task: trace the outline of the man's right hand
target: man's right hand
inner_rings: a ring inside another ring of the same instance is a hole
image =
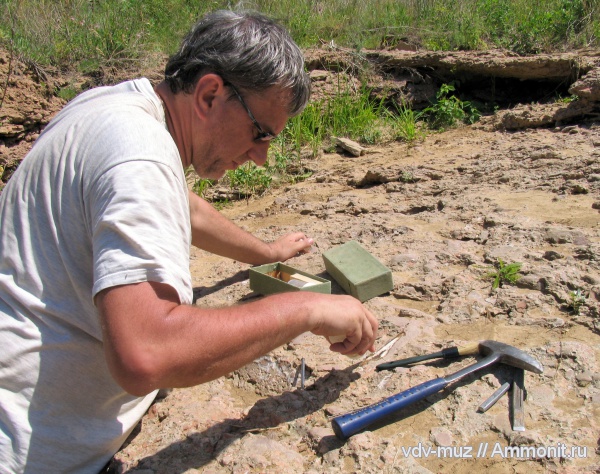
[[[321,295],[316,300],[314,309],[315,327],[310,331],[315,334],[328,337],[339,336],[345,336],[343,342],[332,343],[331,350],[346,355],[362,355],[368,350],[375,351],[374,343],[377,336],[378,323],[376,317],[363,305],[356,299],[350,296],[330,295]]]

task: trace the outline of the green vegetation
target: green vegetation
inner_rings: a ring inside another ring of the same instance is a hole
[[[358,50],[363,47],[372,48],[404,41],[434,50],[478,49],[500,47],[520,53],[532,53],[570,48],[599,46],[600,42],[600,0],[423,0],[360,2],[353,0],[283,0],[276,2],[268,0],[239,3],[243,7],[255,9],[277,18],[288,27],[296,41],[304,48],[323,43],[331,43]],[[139,61],[151,53],[172,52],[182,35],[197,17],[210,10],[236,7],[231,1],[182,0],[0,0],[0,39],[12,42],[18,52],[43,65],[76,66],[84,69]]]
[[[0,41],[12,54],[43,72],[48,66],[91,73],[108,68],[139,68],[144,64],[152,66],[163,63],[165,55],[173,52],[182,36],[199,16],[210,10],[239,7],[257,10],[276,18],[287,27],[302,48],[325,44],[355,50],[359,69],[361,64],[360,49],[408,43],[432,50],[462,50],[502,47],[521,54],[600,46],[600,0],[379,0],[375,2],[359,2],[355,0],[282,0],[278,2],[263,0],[236,3],[218,0],[0,0]],[[321,148],[332,149],[332,136],[343,136],[368,144],[399,140],[411,143],[422,139],[429,129],[441,129],[478,120],[479,112],[473,105],[454,96],[454,84],[444,84],[439,91],[435,103],[420,113],[403,104],[386,104],[365,86],[356,89],[348,84],[338,84],[338,93],[328,98],[310,103],[303,114],[291,120],[272,148],[268,165],[260,169],[250,164],[227,174],[224,181],[243,195],[262,192],[274,183],[294,182],[308,177],[300,158],[309,149],[315,157]],[[74,86],[67,85],[55,92],[59,96],[69,101],[77,92]],[[194,190],[202,195],[214,183],[208,180],[196,180]]]
[[[267,167],[259,167],[250,162],[241,166],[235,170],[227,172],[227,177],[232,188],[238,190],[238,193],[248,196],[251,194],[260,193],[267,189],[271,183],[272,177]]]
[[[399,178],[399,182],[406,183],[411,183],[415,181],[413,174],[407,171],[403,171],[400,176]]]
[[[492,285],[492,290],[495,290],[500,287],[505,283],[514,284],[521,276],[519,272],[523,264],[518,262],[507,264],[501,259],[499,257],[494,270],[485,275],[485,277],[493,280]]]
[[[77,96],[79,92],[77,88],[72,85],[68,85],[61,88],[56,91],[56,95],[66,101],[69,101]]]
[[[454,95],[448,95],[455,90],[454,86],[450,84],[443,84],[436,95],[436,102],[431,106],[423,110],[423,114],[428,118],[433,128],[442,129],[456,125],[458,122],[462,122],[471,124],[476,122],[480,116],[479,112],[469,101],[462,101]]]
[[[394,130],[394,138],[403,141],[411,143],[425,137],[426,131],[423,123],[419,122],[422,115],[423,114],[415,111],[404,104],[395,106],[395,113],[389,111],[388,113],[393,116]]]
[[[291,119],[283,134],[284,139],[297,149],[307,144],[315,151],[333,136],[343,136],[369,144],[382,141],[386,136],[390,139],[395,119],[388,112],[383,103],[382,99],[372,99],[371,91],[364,87],[356,93],[352,92],[348,88],[343,89],[335,95],[325,100],[310,102],[302,114]]]
[[[204,178],[197,177],[192,169],[188,169],[189,174],[194,174],[195,176],[194,182],[192,184],[192,191],[201,197],[205,195],[206,190],[215,185],[217,183],[213,180]]]
[[[192,1],[167,0],[67,0],[58,2],[51,0],[0,0],[0,9],[4,12],[0,21],[0,40],[10,43],[19,55],[42,66],[50,65],[62,68],[75,67],[84,72],[110,66],[125,67],[138,63],[149,54],[171,51],[175,48],[181,36],[201,12]],[[204,7],[209,8],[208,1]]]
[[[580,288],[575,291],[571,291],[569,295],[571,300],[569,306],[575,314],[579,314],[581,308],[586,302],[586,296],[582,292]]]
[[[324,148],[329,150],[335,147],[331,137],[342,136],[353,139],[365,144],[371,144],[400,139],[409,142],[416,140],[424,135],[423,127],[418,121],[420,115],[405,108],[404,114],[393,114],[385,107],[382,99],[374,99],[370,90],[364,87],[355,94],[348,90],[344,90],[326,100],[310,102],[302,114],[291,119],[270,150],[269,163],[262,169],[250,163],[226,174],[225,181],[242,196],[265,192],[276,177],[278,183],[296,182],[306,178],[311,174],[305,172],[300,159],[303,150],[308,150],[312,156],[316,156],[319,149]],[[405,133],[399,131],[412,130]]]

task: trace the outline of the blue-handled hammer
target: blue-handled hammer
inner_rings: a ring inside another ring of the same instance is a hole
[[[521,350],[514,347],[497,341],[487,340],[479,343],[479,352],[486,357],[475,363],[452,374],[428,381],[385,399],[375,404],[344,415],[339,416],[332,419],[332,426],[337,438],[346,439],[370,425],[381,420],[394,413],[445,388],[450,384],[459,380],[472,373],[496,363],[501,363],[533,372],[539,374],[543,372],[543,367],[536,359]]]

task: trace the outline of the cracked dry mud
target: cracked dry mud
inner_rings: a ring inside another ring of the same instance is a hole
[[[365,303],[380,321],[378,348],[398,338],[384,358],[355,360],[330,352],[324,338],[306,334],[228,376],[200,386],[174,390],[153,405],[112,463],[112,472],[145,473],[345,472],[384,473],[490,472],[495,473],[600,473],[600,124],[597,116],[555,125],[556,104],[531,104],[485,118],[481,123],[434,134],[414,145],[396,143],[370,148],[362,157],[330,152],[302,163],[314,172],[309,179],[227,207],[222,213],[265,240],[298,228],[316,239],[314,251],[288,262],[299,269],[327,278],[321,253],[350,240],[357,241],[393,271],[394,290]],[[469,377],[343,442],[331,430],[330,418],[379,401],[426,381],[472,364],[475,358],[427,362],[389,372],[375,372],[376,364],[485,339],[492,339],[516,346],[537,358],[545,366],[542,375],[526,373],[525,432],[511,430],[507,395],[485,413],[476,412],[478,405],[512,375],[507,367],[498,365]],[[248,266],[193,249],[191,267],[198,307],[238,304],[258,297],[248,287]],[[493,291],[487,274],[497,260],[522,263],[520,281]],[[0,155],[5,166],[22,157],[38,130],[21,141],[0,143]],[[508,446],[543,448],[522,458],[502,456]],[[307,362],[305,389],[291,385],[301,358]],[[54,99],[41,97],[31,110],[57,108]],[[563,445],[577,457],[547,455],[549,450]],[[585,299],[578,313],[572,311],[573,294],[579,290]],[[441,457],[427,450],[453,447]],[[17,105],[23,116],[20,124],[27,124],[28,114]],[[35,96],[34,83],[22,94]],[[334,282],[333,293],[343,293]]]
[[[350,240],[357,240],[392,271],[395,290],[365,303],[380,321],[379,347],[398,337],[385,359],[357,361],[329,352],[325,339],[307,334],[229,376],[201,386],[175,390],[151,408],[130,444],[117,453],[118,470],[129,472],[493,472],[596,472],[600,467],[598,454],[600,399],[599,236],[600,126],[596,124],[505,133],[471,126],[432,135],[416,146],[396,144],[372,149],[359,159],[339,153],[325,154],[311,164],[317,171],[306,181],[227,208],[223,212],[243,227],[265,238],[299,228],[317,240],[313,253],[291,260],[295,267],[327,278],[321,252]],[[390,372],[375,372],[376,364],[491,338],[519,347],[538,359],[544,367],[543,375],[526,374],[525,432],[511,430],[507,395],[485,414],[475,412],[480,403],[511,376],[510,370],[500,365],[472,376],[342,443],[332,433],[330,417],[368,405],[408,388],[473,363],[473,357],[444,362],[432,361]],[[191,265],[199,307],[234,304],[255,298],[248,285],[248,266],[195,250]],[[503,458],[500,451],[508,446],[550,446],[580,447],[583,459],[536,456],[524,459]],[[522,278],[514,285],[505,285],[492,293],[490,279],[483,278],[499,257],[506,262],[522,262]],[[407,450],[419,447],[455,446],[453,454],[464,458],[440,457]],[[304,389],[292,386],[295,370],[303,357],[309,370]],[[587,297],[577,315],[569,307],[577,288]],[[475,458],[481,446],[488,446],[488,454]],[[343,292],[334,282],[333,293]]]

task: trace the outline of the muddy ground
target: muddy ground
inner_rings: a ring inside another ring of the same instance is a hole
[[[233,374],[200,386],[174,390],[153,405],[111,465],[113,472],[150,473],[340,472],[567,473],[600,472],[600,113],[597,100],[598,53],[525,58],[520,69],[530,75],[539,63],[568,66],[554,77],[520,77],[515,65],[493,63],[494,54],[465,54],[457,66],[456,53],[437,55],[395,51],[376,55],[381,89],[419,104],[454,73],[482,98],[494,93],[502,107],[476,124],[429,135],[415,144],[393,143],[369,147],[359,158],[340,150],[305,159],[302,166],[313,171],[311,178],[223,208],[223,213],[264,240],[298,228],[316,239],[314,251],[288,262],[299,269],[327,278],[322,252],[354,239],[392,270],[394,289],[365,303],[380,321],[378,349],[394,340],[386,355],[356,360],[330,352],[324,338],[306,334]],[[507,394],[485,413],[477,413],[477,406],[514,374],[506,365],[495,365],[465,379],[343,442],[335,437],[330,423],[333,417],[379,401],[418,384],[470,365],[480,356],[441,361],[435,360],[392,371],[375,371],[379,363],[490,339],[513,345],[538,359],[545,369],[542,374],[526,373],[525,431],[512,431]],[[45,122],[63,103],[52,93],[50,80],[41,81],[24,64],[12,80],[1,111],[0,152],[6,180]],[[191,264],[197,306],[236,305],[260,297],[249,290],[248,266],[193,249]],[[351,74],[352,57],[307,51],[317,95],[325,93],[337,73]],[[522,264],[520,280],[494,290],[488,275],[499,261]],[[498,83],[532,97],[526,104],[511,94],[487,87],[485,77],[497,77],[512,67],[512,73]],[[571,103],[549,100],[548,90],[576,91],[580,99]],[[292,384],[302,358],[307,366],[304,387]],[[6,111],[18,110],[21,123]],[[56,75],[57,83],[74,82]],[[333,281],[332,292],[344,292]],[[9,61],[3,56],[0,66],[6,68]],[[512,55],[503,56],[518,65]]]

